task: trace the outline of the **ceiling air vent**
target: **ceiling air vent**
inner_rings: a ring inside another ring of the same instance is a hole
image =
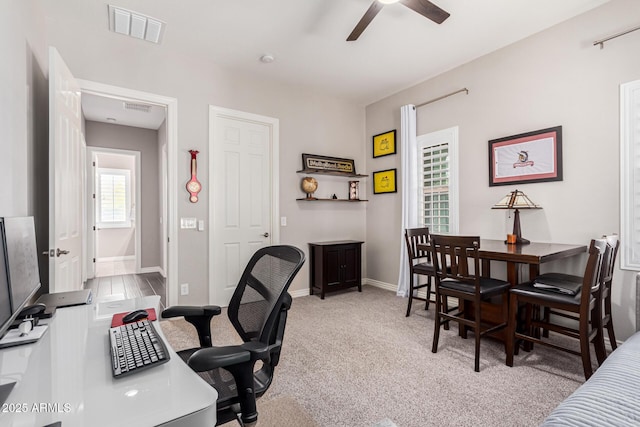
[[[136,103],[124,101],[123,106],[125,110],[132,110],[146,113],[150,113],[149,112],[151,108],[151,105],[146,104]]]
[[[157,19],[143,15],[143,14],[114,6],[109,4],[108,8],[109,16],[109,29],[117,33],[148,41],[155,43],[160,43],[164,30],[165,23]]]

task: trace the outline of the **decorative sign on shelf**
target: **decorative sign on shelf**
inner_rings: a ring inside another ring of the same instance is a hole
[[[191,178],[186,185],[186,189],[190,194],[190,202],[195,203],[198,201],[198,193],[201,191],[202,187],[200,183],[197,179],[197,160],[196,158],[200,151],[194,150],[188,150],[191,155]]]
[[[353,159],[347,159],[316,155],[303,153],[302,155],[303,169],[319,170],[355,174],[355,164]]]

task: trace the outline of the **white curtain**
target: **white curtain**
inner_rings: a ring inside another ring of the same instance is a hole
[[[416,107],[410,104],[401,107],[401,119],[400,140],[401,164],[400,173],[401,177],[402,213],[401,227],[399,231],[400,243],[400,259],[397,295],[407,297],[409,286],[409,275],[408,258],[404,236],[404,230],[407,228],[414,228],[418,226],[418,189],[417,152],[416,147],[417,143],[416,126]]]

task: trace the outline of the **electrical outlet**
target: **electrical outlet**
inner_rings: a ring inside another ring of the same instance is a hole
[[[180,285],[181,296],[182,295],[184,296],[189,294],[189,285],[188,283],[184,283]]]

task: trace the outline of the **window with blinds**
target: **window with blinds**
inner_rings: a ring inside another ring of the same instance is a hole
[[[419,183],[419,219],[421,226],[429,227],[431,233],[453,234],[458,232],[457,173],[457,140],[458,128],[456,127],[418,137],[418,156],[420,176]]]
[[[130,171],[123,169],[112,169],[98,168],[97,173],[98,184],[96,198],[97,202],[96,217],[96,223],[102,228],[131,227],[130,212],[131,208],[130,197]]]
[[[620,94],[621,104],[620,108],[621,120],[621,183],[621,228],[620,249],[621,269],[640,271],[640,80],[621,85]]]
[[[430,231],[434,233],[442,233],[446,234],[450,232],[449,189],[449,150],[448,143],[445,143],[422,148],[422,164],[423,198],[422,215],[424,226],[429,227]]]

